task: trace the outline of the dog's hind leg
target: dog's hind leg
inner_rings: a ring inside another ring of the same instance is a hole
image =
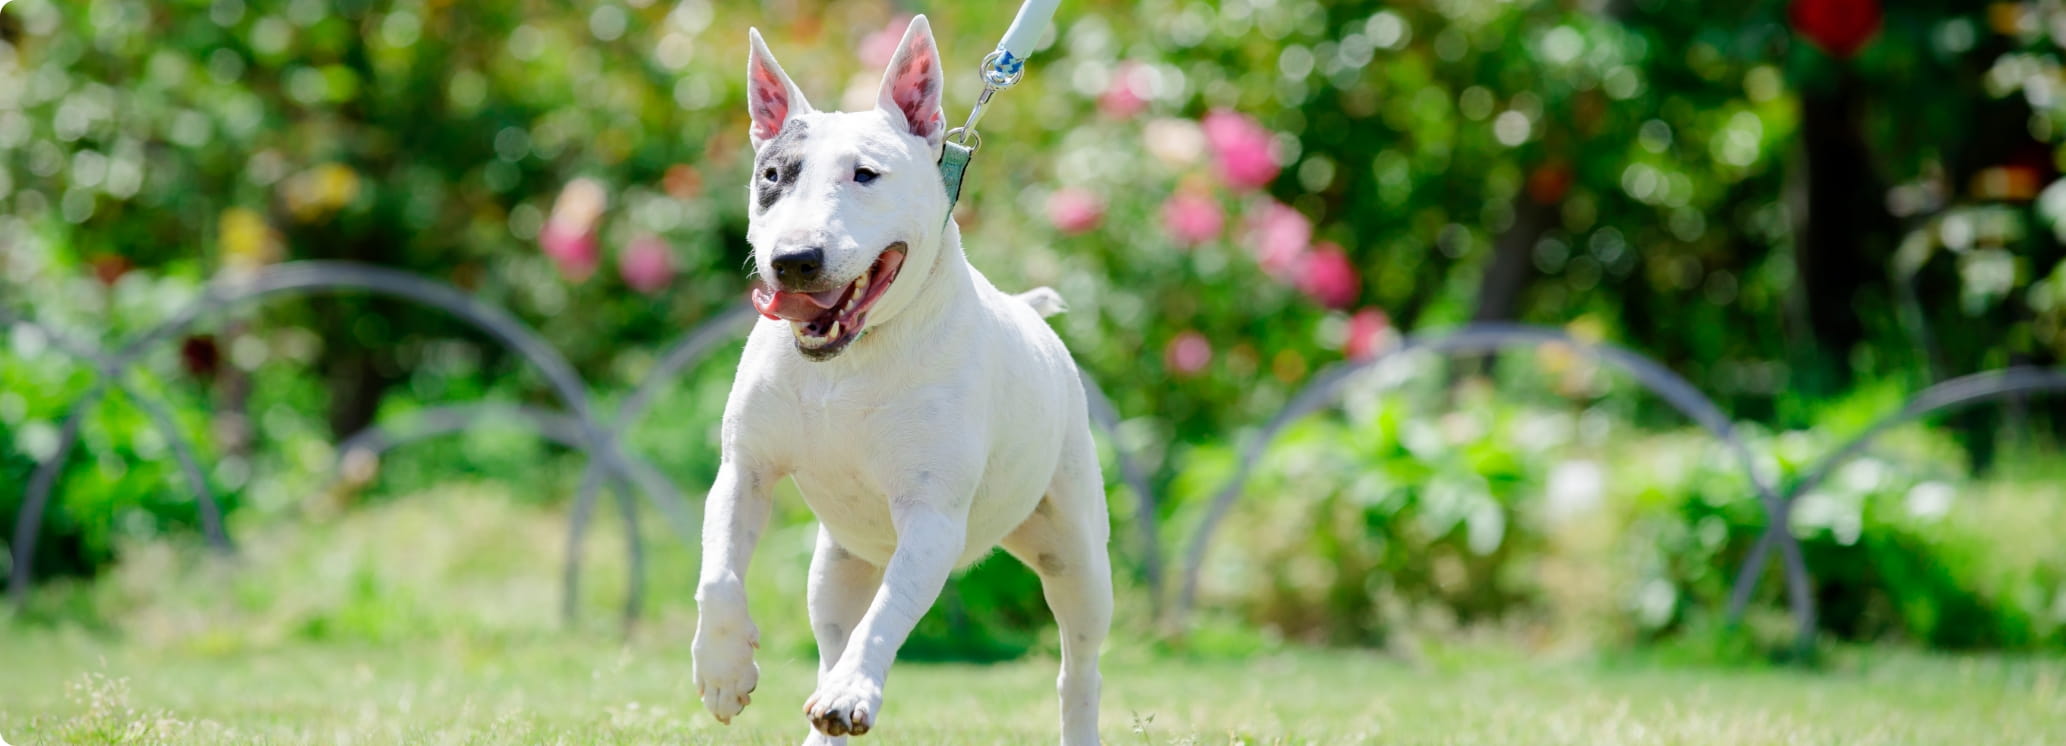
[[[880,568],[852,554],[838,544],[827,530],[820,526],[809,575],[807,594],[810,618],[819,653],[819,679],[821,684],[826,674],[841,657],[853,631],[866,612],[880,585],[882,572]],[[825,735],[813,728],[803,743],[807,746],[837,746],[846,743],[846,738]]]
[[[1098,669],[1099,652],[1111,625],[1113,598],[1108,552],[1109,529],[1102,476],[1086,428],[1065,449],[1063,462],[1049,491],[1030,517],[1002,542],[1005,549],[1037,572],[1042,581],[1045,598],[1056,617],[1062,645],[1062,659],[1058,687],[1061,703],[1062,745],[1087,746],[1099,744],[1098,719],[1101,678]]]

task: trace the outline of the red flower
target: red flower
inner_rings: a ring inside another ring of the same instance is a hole
[[[673,279],[674,271],[671,254],[666,243],[659,238],[648,234],[634,239],[624,250],[619,259],[620,275],[628,285],[639,292],[651,295],[667,287]]]
[[[1210,195],[1187,191],[1177,193],[1166,202],[1162,209],[1163,228],[1178,245],[1186,247],[1196,246],[1217,238],[1224,227],[1225,217],[1219,202]]]
[[[1360,278],[1355,267],[1339,245],[1329,242],[1322,242],[1301,261],[1298,283],[1299,289],[1320,303],[1331,308],[1345,308],[1355,301],[1360,292]]]
[[[1047,214],[1054,227],[1066,234],[1079,234],[1095,228],[1101,222],[1105,209],[1102,200],[1096,195],[1084,189],[1073,187],[1064,187],[1051,194],[1046,203]]]
[[[93,257],[89,262],[89,268],[96,279],[105,286],[111,287],[134,266],[123,256],[111,254],[100,254]]]
[[[1180,333],[1170,341],[1165,350],[1165,365],[1180,376],[1191,376],[1203,371],[1209,364],[1213,355],[1213,349],[1208,339],[1198,331],[1187,330]]]
[[[1389,317],[1381,308],[1367,307],[1356,312],[1350,319],[1344,346],[1345,355],[1352,360],[1364,360],[1375,356],[1387,342],[1386,336],[1389,328]]]
[[[180,347],[180,358],[183,366],[191,375],[201,378],[213,378],[221,368],[221,352],[214,335],[194,335],[183,340]]]
[[[1532,200],[1541,205],[1556,205],[1563,199],[1572,183],[1573,175],[1569,167],[1559,161],[1554,161],[1538,166],[1530,172],[1526,182],[1526,190]]]
[[[1225,109],[1218,109],[1206,115],[1201,123],[1208,142],[1215,155],[1220,174],[1230,185],[1247,191],[1268,185],[1278,174],[1280,167],[1273,152],[1273,134],[1247,114]]]
[[[1847,60],[1876,35],[1882,24],[1882,11],[1878,0],[1794,0],[1789,10],[1789,18],[1793,27],[1801,34],[1835,58]]]

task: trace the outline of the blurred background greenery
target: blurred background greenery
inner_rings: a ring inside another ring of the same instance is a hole
[[[1384,351],[1404,333],[1500,319],[1547,325],[1639,350],[1679,372],[1745,424],[1763,465],[1791,477],[1932,381],[2012,365],[2056,366],[2066,351],[2066,9],[2054,2],[1572,0],[1345,2],[1066,2],[1025,83],[997,100],[958,211],[971,259],[1004,288],[1054,285],[1073,307],[1053,323],[1123,416],[1117,440],[1149,467],[1163,545],[1181,547],[1248,436],[1323,366]],[[294,259],[342,259],[399,268],[452,284],[534,325],[610,403],[640,381],[667,342],[745,300],[745,28],[755,25],[820,108],[865,106],[910,13],[929,14],[949,67],[948,118],[958,122],[977,90],[974,67],[1015,11],[1015,3],[338,0],[15,0],[0,18],[0,308],[106,346],[162,321],[210,282]],[[153,350],[130,382],[173,405],[246,547],[234,566],[200,557],[194,499],[144,412],[120,396],[91,412],[37,547],[35,619],[229,649],[278,641],[512,634],[555,626],[559,534],[582,461],[523,430],[487,427],[403,448],[341,483],[332,470],[338,438],[439,404],[480,400],[553,405],[543,380],[513,355],[436,310],[344,295],[268,302]],[[1654,398],[1566,349],[1410,364],[1390,394],[1359,388],[1340,409],[1300,423],[1272,449],[1205,564],[1201,614],[1173,632],[1149,620],[1131,498],[1112,476],[1124,619],[1132,635],[1200,649],[1248,651],[1296,642],[1388,646],[1488,629],[1543,648],[1645,645],[1709,631],[1765,517],[1728,455]],[[2061,403],[2019,400],[1901,429],[1799,502],[1791,523],[1817,576],[1822,629],[1841,638],[1958,648],[2066,649],[2066,477]],[[20,325],[0,348],[0,531],[9,538],[28,474],[55,450],[62,418],[96,373]],[[905,654],[989,661],[1052,645],[1035,578],[1001,559],[959,577]],[[692,494],[714,473],[717,416],[737,352],[735,344],[667,389],[630,444]],[[755,567],[762,618],[800,618],[810,516],[790,498]],[[652,522],[654,635],[686,636],[695,551]],[[1786,637],[1778,582],[1753,603],[1750,648]],[[599,612],[621,591],[621,566],[605,545],[583,603]],[[762,624],[772,647],[807,655],[803,624]]]

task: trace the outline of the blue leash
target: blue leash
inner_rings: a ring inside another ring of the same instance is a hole
[[[1060,0],[1025,0],[995,51],[985,57],[979,70],[984,86],[965,123],[947,132],[939,165],[949,203],[946,220],[951,219],[970,160],[983,141],[975,128],[994,94],[1018,83],[1025,74],[1024,62],[1051,18]]]

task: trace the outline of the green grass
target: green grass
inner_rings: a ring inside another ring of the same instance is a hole
[[[814,680],[801,587],[811,543],[807,524],[783,524],[764,540],[748,582],[763,641],[761,691],[728,729],[702,712],[688,674],[694,547],[679,541],[653,545],[649,615],[629,643],[616,643],[614,614],[622,588],[621,544],[606,531],[593,538],[579,626],[561,628],[557,580],[563,511],[514,503],[493,488],[456,486],[336,513],[241,528],[238,558],[219,558],[183,541],[125,546],[122,562],[93,583],[53,583],[13,624],[0,618],[0,737],[17,746],[51,743],[298,744],[796,743],[807,728],[799,710]],[[1832,648],[1819,669],[1699,663],[1759,658],[1752,646],[1706,650],[1693,638],[1644,653],[1530,655],[1495,630],[1462,647],[1436,636],[1409,659],[1364,651],[1313,650],[1203,622],[1188,648],[1215,652],[1183,658],[1141,640],[1149,625],[1134,604],[1122,603],[1119,630],[1106,652],[1103,733],[1108,744],[1345,743],[1569,744],[2066,744],[2066,659],[2004,656],[1956,657],[1882,648]],[[1049,632],[1026,660],[991,666],[903,664],[893,670],[881,721],[860,745],[1050,743],[1056,739],[1053,640]]]
[[[1244,660],[1179,660],[1121,648],[1107,653],[1103,733],[1108,744],[1251,743],[2066,744],[2066,662],[1849,651],[1823,669],[1671,667],[1654,661],[1579,659],[1556,662],[1467,647],[1412,664],[1371,653],[1297,650]],[[377,646],[300,643],[224,654],[154,648],[18,626],[0,632],[0,734],[14,743],[793,743],[807,728],[798,711],[812,681],[811,666],[798,658],[765,660],[762,687],[751,707],[727,729],[703,712],[693,696],[686,651],[671,643],[615,645],[565,635],[502,643],[427,642]],[[859,743],[899,744],[1051,743],[1056,737],[1052,660],[1036,659],[994,666],[907,664],[894,669],[881,724]]]

